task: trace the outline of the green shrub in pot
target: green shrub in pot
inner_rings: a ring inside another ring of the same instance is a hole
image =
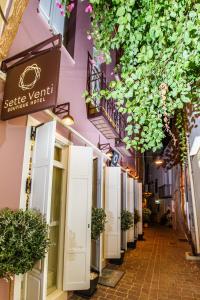
[[[142,214],[143,218],[143,223],[149,223],[150,221],[151,210],[148,208],[143,208]]]
[[[134,221],[134,217],[132,213],[126,210],[122,210],[121,215],[121,229],[122,231],[126,231],[130,229],[132,226],[133,228]]]
[[[22,211],[24,210],[18,210],[14,211],[6,208],[0,211],[0,278],[12,279],[14,275],[24,274],[25,273],[32,269],[36,262],[44,257],[49,245],[48,232],[48,227],[46,223],[45,219],[39,212],[32,210]]]
[[[105,230],[106,216],[104,209],[100,208],[94,208],[93,206],[92,210],[91,219],[91,238],[92,240],[96,240],[99,239],[101,233]],[[90,278],[90,285],[89,289],[83,290],[79,290],[74,293],[78,295],[79,296],[81,296],[85,298],[91,297],[96,290],[99,278],[99,272],[97,272],[92,268],[91,267]]]
[[[106,218],[106,214],[103,208],[92,208],[92,212],[91,229],[91,238],[95,240],[97,240],[100,236],[100,235],[105,229]]]

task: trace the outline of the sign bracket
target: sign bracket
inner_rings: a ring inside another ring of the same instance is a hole
[[[36,57],[42,54],[50,51],[53,49],[58,48],[60,49],[62,44],[62,35],[60,34],[56,35],[55,35],[48,39],[19,53],[3,61],[2,62],[1,66],[1,70],[5,73],[10,69],[22,63],[23,62],[27,61],[32,57]],[[45,47],[50,44],[52,44],[52,46],[48,48],[42,49]],[[10,65],[13,61],[16,61],[17,59],[18,61]],[[57,45],[56,43],[57,41]]]

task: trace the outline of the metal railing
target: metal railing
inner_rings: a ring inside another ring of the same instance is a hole
[[[96,116],[99,114],[103,114],[110,124],[115,130],[119,136],[120,139],[123,139],[125,137],[126,119],[118,110],[115,99],[111,99],[107,100],[104,98],[99,99],[99,97],[95,98],[95,96],[92,101],[88,105],[88,117],[91,118]],[[98,68],[93,61],[93,60],[90,54],[88,56],[88,60],[87,83],[87,88],[88,92],[90,95],[94,94],[94,93],[106,88],[106,79],[104,73],[100,70]]]

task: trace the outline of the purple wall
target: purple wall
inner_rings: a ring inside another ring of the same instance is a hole
[[[75,54],[74,61],[63,46],[62,50],[59,89],[58,96],[58,103],[71,102],[71,110],[70,114],[74,117],[75,121],[74,128],[95,145],[97,145],[99,139],[99,135],[101,135],[101,143],[108,142],[91,123],[87,118],[85,101],[82,95],[86,88],[87,72],[87,61],[88,51],[92,54],[92,42],[87,39],[86,33],[90,25],[90,17],[85,13],[84,8],[87,2],[79,2],[77,9],[77,21],[75,43]],[[19,208],[19,202],[23,161],[26,124],[27,117],[22,117],[5,122],[0,121],[0,189],[1,193],[0,208],[4,207]],[[48,25],[41,15],[37,11],[38,5],[38,1],[30,0],[29,4],[25,12],[16,37],[10,51],[9,57],[14,55],[52,36]],[[0,281],[0,299],[6,300],[6,291],[4,282]],[[106,73],[110,76],[113,65],[106,67]],[[2,99],[3,86],[0,86],[0,99]]]

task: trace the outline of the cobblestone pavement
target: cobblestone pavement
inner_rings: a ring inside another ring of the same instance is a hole
[[[145,241],[137,242],[137,249],[127,251],[125,257],[125,262],[120,266],[114,266],[115,269],[119,269],[125,271],[125,274],[121,280],[115,288],[111,288],[99,285],[98,289],[91,299],[106,300],[104,299],[115,300],[122,300],[126,299],[133,300],[195,300],[200,300],[200,262],[190,262],[185,260],[185,252],[190,250],[188,243],[184,241],[180,241],[172,230],[167,228],[149,228],[145,230]],[[72,295],[69,300],[83,299],[82,298]]]

